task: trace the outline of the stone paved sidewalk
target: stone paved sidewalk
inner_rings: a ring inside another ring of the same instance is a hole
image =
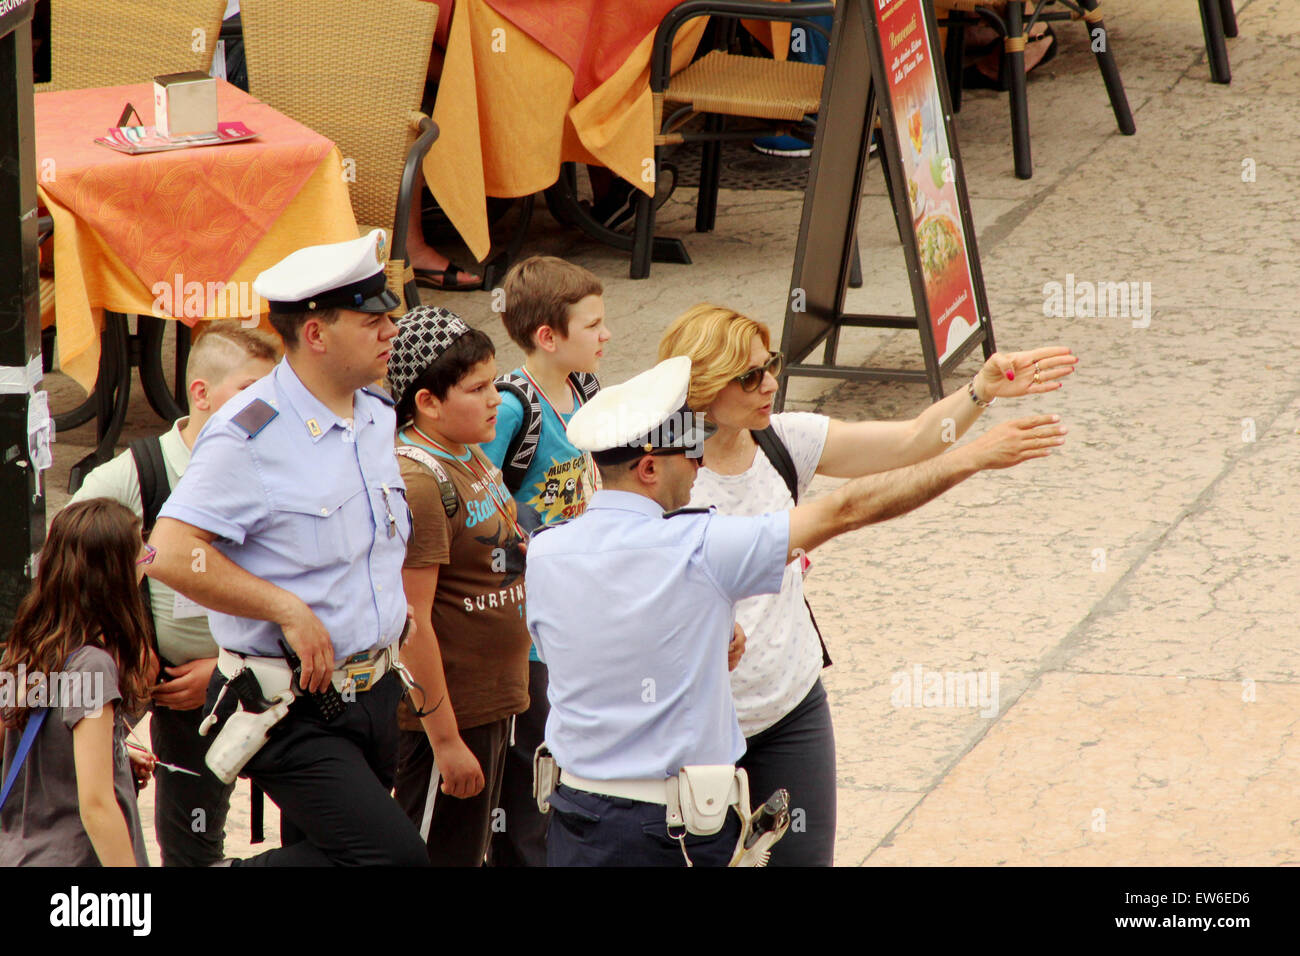
[[[1107,8],[1107,21],[1138,127],[1135,138],[1118,135],[1081,26],[1057,25],[1061,54],[1028,84],[1036,175],[1026,183],[1012,175],[1005,96],[970,92],[958,123],[997,340],[1004,351],[1064,343],[1082,357],[1078,373],[1053,396],[997,404],[976,430],[1026,413],[1058,412],[1072,429],[1064,454],[1005,472],[979,475],[913,515],[836,540],[817,551],[808,590],[837,663],[825,676],[836,721],[840,791],[839,864],[1285,864],[1300,861],[1299,673],[1294,646],[1300,497],[1289,485],[1300,469],[1296,235],[1300,70],[1300,7],[1291,0],[1238,0],[1241,37],[1230,41],[1232,86],[1210,84],[1195,0],[1134,0]],[[722,301],[780,328],[800,212],[798,193],[723,191],[716,233],[692,234],[693,192],[683,189],[664,207],[661,231],[686,239],[694,266],[656,265],[649,281],[630,282],[624,256],[583,242],[539,214],[528,248],[570,257],[602,275],[614,336],[602,377],[616,382],[651,363],[660,332],[680,311],[700,300]],[[907,284],[882,185],[870,180],[860,230],[867,287],[850,295],[849,307],[879,312],[907,307]],[[796,380],[790,405],[851,419],[912,417],[929,402],[922,386],[889,384],[834,386]],[[1127,317],[1045,318],[1044,284],[1078,280],[1148,283],[1155,310],[1146,328]],[[925,674],[973,674],[998,691],[990,706],[899,706],[901,687]],[[864,363],[922,365],[915,333],[849,330],[841,354]],[[484,293],[440,298],[498,341],[503,369],[517,360]],[[59,438],[50,507],[89,437],[85,428]],[[141,399],[135,401],[127,436],[160,427]],[[246,853],[246,801],[237,801],[231,852]],[[946,384],[957,389],[979,366],[972,358]],[[818,478],[814,494],[836,485]]]

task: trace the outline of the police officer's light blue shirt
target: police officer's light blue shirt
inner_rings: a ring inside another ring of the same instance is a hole
[[[746,750],[732,700],[726,649],[733,635],[734,603],[749,596],[780,591],[789,543],[788,511],[750,517],[698,513],[664,517],[663,509],[651,499],[627,491],[598,491],[581,517],[538,534],[530,544],[526,574],[528,626],[549,672],[547,743],[561,768],[591,779],[667,778],[689,764],[733,764]]]
[[[411,527],[404,486],[393,451],[395,415],[388,403],[365,391],[355,392],[352,428],[308,391],[285,359],[271,373],[234,397],[206,424],[195,445],[189,466],[160,513],[218,535],[213,545],[239,567],[298,596],[312,609],[330,634],[337,660],[397,640],[403,628],[407,611],[400,572]],[[251,655],[280,657],[281,628],[273,623],[213,612],[209,615],[213,637],[220,647]],[[231,421],[259,398],[279,412],[254,435]]]

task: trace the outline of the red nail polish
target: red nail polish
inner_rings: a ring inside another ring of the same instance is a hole
[[[1008,381],[1014,381],[1015,376],[1013,370],[1008,370],[1006,374]]]

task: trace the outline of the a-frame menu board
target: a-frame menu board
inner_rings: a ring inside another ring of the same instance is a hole
[[[951,110],[932,7],[923,0],[838,0],[782,341],[789,374],[851,380],[896,380],[926,382],[935,400],[943,396],[942,377],[981,343],[987,357],[995,348],[963,172],[951,121]],[[844,303],[869,144],[878,112],[887,180],[907,263],[914,310],[911,316],[844,313]],[[841,327],[917,328],[925,369],[860,368],[835,364]],[[823,363],[807,363],[811,351],[825,343]],[[784,403],[785,380],[775,406]]]

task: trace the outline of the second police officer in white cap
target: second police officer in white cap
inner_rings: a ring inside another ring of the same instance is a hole
[[[390,794],[397,757],[396,709],[402,690],[395,668],[397,647],[408,618],[400,571],[411,524],[393,448],[394,414],[388,395],[366,387],[384,376],[396,327],[388,315],[400,302],[386,287],[381,231],[356,240],[301,249],[260,275],[253,288],[269,302],[272,323],[286,343],[286,356],[273,373],[250,386],[211,419],[195,445],[190,466],[167,502],[151,539],[159,553],[149,573],[211,610],[211,630],[221,650],[208,701],[222,719],[206,760],[231,775],[242,769],[281,809],[283,846],[243,862],[260,865],[420,865],[428,862],[419,834]],[[270,733],[268,741],[250,755],[235,727]],[[290,654],[301,660],[298,678],[290,673]]]
[[[680,355],[597,395],[574,414],[567,431],[573,445],[592,454],[604,482],[583,516],[537,533],[530,545],[526,575],[528,624],[550,676],[546,744],[552,757],[538,754],[538,795],[554,812],[548,835],[548,865],[728,865],[739,856],[742,820],[750,811],[745,773],[731,767],[745,750],[726,673],[736,600],[779,590],[787,563],[840,533],[891,518],[921,505],[982,469],[1008,467],[1045,454],[1063,440],[1054,415],[1025,418],[998,426],[979,438],[925,463],[851,481],[829,494],[783,512],[741,518],[687,507],[708,427],[685,406],[691,359]],[[782,782],[797,807],[799,780]]]

